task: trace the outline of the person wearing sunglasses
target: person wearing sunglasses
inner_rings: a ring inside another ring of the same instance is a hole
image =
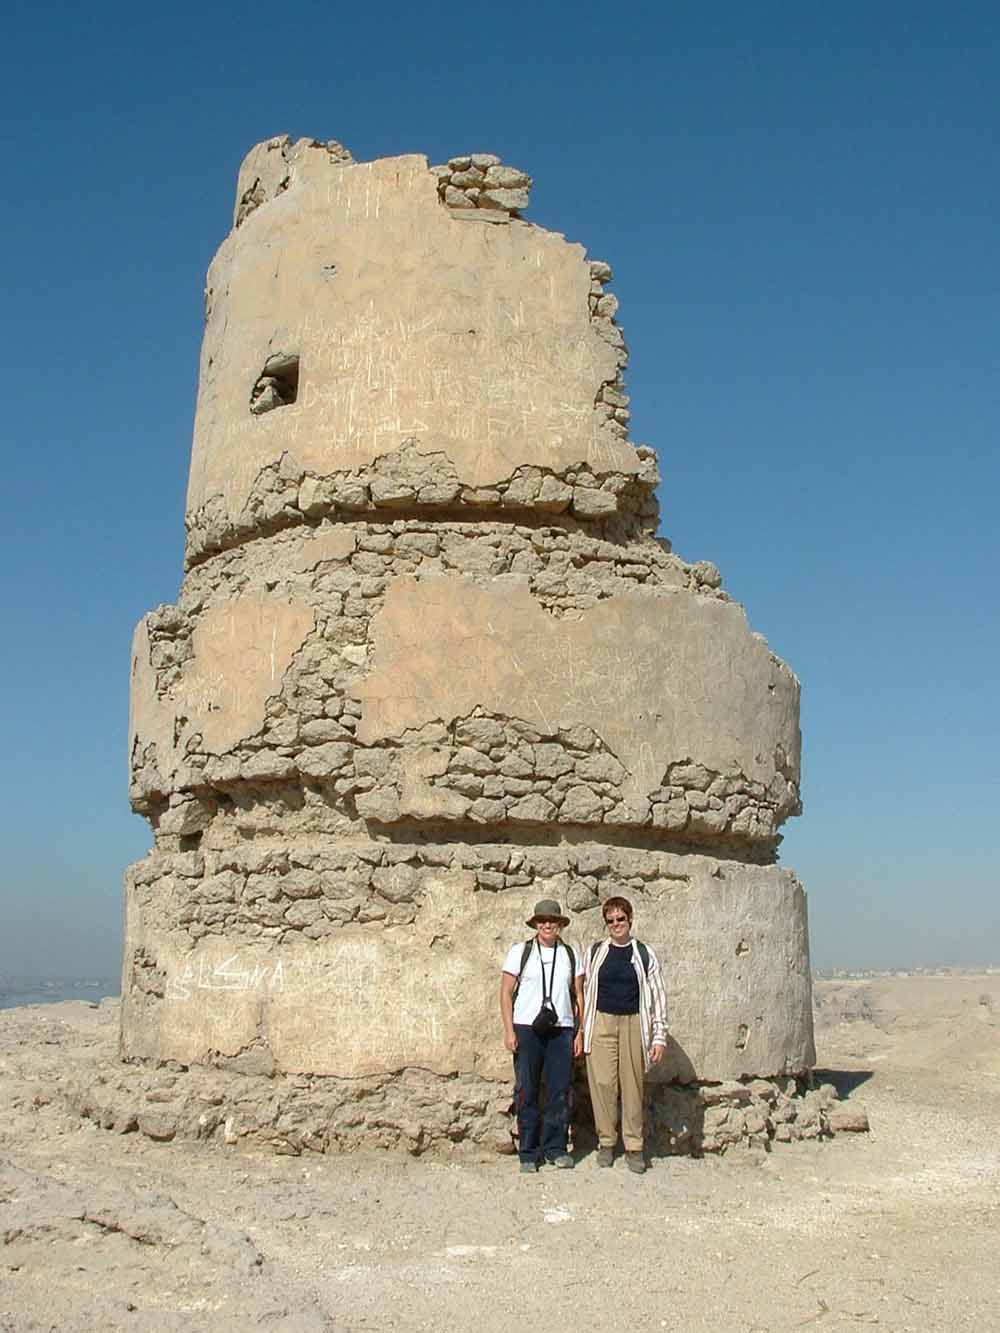
[[[653,950],[632,935],[633,907],[627,899],[617,896],[608,898],[601,909],[608,935],[588,949],[584,964],[583,1048],[587,1058],[587,1075],[598,1141],[597,1164],[601,1167],[613,1166],[619,1127],[619,1098],[621,1105],[621,1126],[627,1167],[639,1175],[647,1170],[643,1150],[643,1080],[647,1071],[662,1060],[666,1047],[667,1031],[666,995],[660,965]]]
[[[515,1082],[514,1106],[517,1116],[520,1171],[533,1175],[543,1162],[564,1169],[573,1169],[574,1160],[567,1147],[572,1106],[572,1060],[583,1052],[577,1022],[582,1005],[582,963],[572,948],[561,939],[561,928],[570,923],[556,900],[540,900],[526,923],[535,933],[530,940],[512,946],[504,960],[499,999],[505,1046],[514,1056]],[[543,1081],[545,1087],[543,1116],[540,1105]]]

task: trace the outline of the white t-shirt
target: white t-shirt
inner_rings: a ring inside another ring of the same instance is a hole
[[[568,949],[561,944],[554,947],[541,947],[535,942],[529,955],[514,1004],[513,1019],[515,1024],[530,1025],[538,1013],[543,1000],[542,966],[545,970],[545,990],[550,994],[558,1016],[558,1026],[572,1028],[574,1024],[571,995],[570,956]],[[501,970],[516,977],[519,973],[524,945],[524,941],[511,946]],[[582,975],[582,959],[578,950],[574,949],[577,977]],[[555,971],[553,980],[553,954]]]

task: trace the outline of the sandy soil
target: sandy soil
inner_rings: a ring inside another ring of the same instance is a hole
[[[818,983],[816,1020],[820,1062],[848,1102],[868,1110],[872,1133],[704,1160],[658,1159],[644,1178],[598,1168],[590,1155],[573,1170],[520,1177],[511,1159],[482,1157],[458,1162],[357,1154],[338,1158],[265,1156],[236,1147],[153,1142],[139,1135],[114,1136],[69,1116],[59,1097],[60,1080],[113,1059],[116,1006],[77,1003],[0,1012],[0,1330],[380,1330],[634,1328],[755,1331],[876,1325],[894,1330],[1000,1329],[1000,975]]]

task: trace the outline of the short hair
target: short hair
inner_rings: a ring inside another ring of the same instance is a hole
[[[618,909],[624,911],[627,916],[630,924],[632,922],[634,913],[631,902],[627,899],[621,896],[613,896],[606,899],[602,906],[602,916],[606,922],[609,909]]]

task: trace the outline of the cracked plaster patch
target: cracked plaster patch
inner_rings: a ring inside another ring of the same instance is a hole
[[[488,713],[526,719],[547,733],[581,724],[593,728],[629,772],[624,794],[637,801],[658,785],[669,762],[689,756],[719,772],[739,771],[766,784],[774,773],[776,751],[792,757],[795,778],[798,770],[798,687],[794,675],[773,657],[762,638],[751,634],[737,605],[671,595],[656,599],[628,596],[612,597],[573,621],[552,619],[525,587],[483,588],[465,579],[399,579],[391,585],[372,629],[373,671],[351,689],[364,708],[357,736],[363,745],[375,743],[439,719],[447,724],[482,707]]]
[[[184,665],[180,681],[163,696],[157,693],[155,672],[150,659],[148,631],[145,620],[138,626],[133,644],[130,749],[155,743],[161,769],[167,755],[182,753],[188,737],[200,732],[203,750],[220,755],[261,728],[267,699],[280,691],[283,675],[314,625],[314,612],[302,604],[248,596],[226,605],[209,608],[200,616],[192,632],[193,656]]]

